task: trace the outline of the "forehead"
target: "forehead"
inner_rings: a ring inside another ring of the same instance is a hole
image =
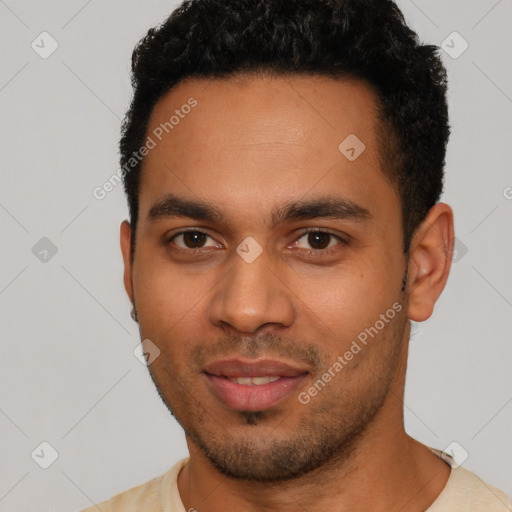
[[[148,123],[147,136],[155,145],[144,158],[141,177],[139,214],[141,219],[148,215],[152,205],[162,194],[171,193],[190,198],[200,198],[217,204],[227,211],[239,211],[243,205],[257,205],[255,209],[272,211],[276,205],[310,196],[330,194],[338,190],[340,195],[378,208],[376,193],[380,188],[384,207],[389,208],[388,202],[398,201],[395,191],[381,171],[377,133],[377,97],[369,85],[362,81],[329,78],[316,76],[272,77],[266,76],[238,76],[225,79],[202,80],[188,80],[177,85],[156,104]]]

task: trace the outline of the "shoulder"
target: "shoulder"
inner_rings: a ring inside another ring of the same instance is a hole
[[[512,511],[512,501],[504,492],[498,489],[487,482],[474,473],[462,467],[456,469],[452,469],[453,474],[453,481],[452,490],[454,499],[466,505],[465,510],[479,512],[507,512]]]
[[[185,458],[178,462],[162,475],[116,495],[104,502],[98,503],[80,511],[81,512],[167,512],[167,509],[162,508],[163,502],[168,503],[175,502],[177,498],[175,494],[177,491],[177,476],[180,470],[187,462],[189,458]]]
[[[512,512],[512,500],[502,491],[493,486],[474,473],[458,465],[451,456],[436,449],[430,448],[433,452],[448,463],[451,467],[451,473],[444,489],[435,501],[427,511],[428,512]]]

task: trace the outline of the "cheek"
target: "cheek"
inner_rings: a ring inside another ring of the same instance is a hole
[[[393,271],[385,271],[389,266],[384,264],[377,266],[370,262],[365,265],[361,264],[344,267],[324,275],[317,275],[314,279],[304,278],[297,292],[299,299],[298,304],[304,315],[308,317],[320,327],[322,326],[338,339],[351,339],[367,327],[372,326],[399,298],[398,292],[400,280],[398,274]]]
[[[177,328],[188,325],[199,327],[198,318],[207,311],[208,294],[215,282],[211,276],[201,275],[196,272],[185,270],[181,270],[167,262],[160,262],[155,257],[151,260],[140,257],[134,268],[134,290],[140,324],[144,326],[147,331],[147,335],[164,336]]]

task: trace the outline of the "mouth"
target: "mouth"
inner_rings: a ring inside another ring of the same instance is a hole
[[[270,359],[251,360],[231,359],[216,362],[208,366],[203,372],[207,378],[210,389],[214,396],[230,409],[241,411],[262,411],[275,406],[293,394],[309,374],[309,370],[287,363]]]
[[[257,376],[255,377],[225,377],[231,382],[241,385],[254,386],[254,385],[259,386],[271,383],[276,381],[282,378],[282,376]]]

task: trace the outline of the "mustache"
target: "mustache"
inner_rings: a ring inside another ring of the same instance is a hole
[[[323,359],[317,346],[304,340],[292,339],[288,337],[282,337],[274,333],[266,333],[255,336],[247,336],[231,333],[215,341],[201,344],[191,350],[189,363],[193,366],[203,367],[207,363],[221,358],[240,357],[252,359],[263,357],[276,357],[287,360],[305,363],[314,370],[324,368]]]

